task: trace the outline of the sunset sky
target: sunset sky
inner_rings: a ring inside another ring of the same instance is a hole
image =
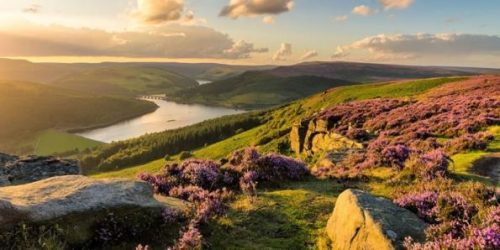
[[[427,65],[443,65],[500,67],[500,1],[494,0],[84,0],[1,0],[0,5],[0,57],[27,58],[36,61],[205,61],[245,64],[290,64],[304,61],[327,60],[358,61]]]

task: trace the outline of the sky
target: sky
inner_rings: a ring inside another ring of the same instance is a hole
[[[0,57],[25,58],[34,61],[74,62],[81,61],[153,61],[218,62],[236,64],[293,64],[308,61],[354,61],[422,65],[434,65],[500,67],[500,1],[494,0],[106,0],[1,0],[0,5]]]

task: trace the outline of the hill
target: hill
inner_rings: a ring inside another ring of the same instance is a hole
[[[9,81],[0,81],[0,128],[0,150],[6,152],[12,152],[31,153],[34,148],[37,137],[47,129],[66,130],[96,127],[110,124],[156,110],[156,105],[149,102],[115,97],[99,97],[37,83]],[[74,150],[75,146],[70,146],[68,150]]]
[[[281,77],[290,77],[294,76],[307,75],[346,80],[356,82],[374,82],[389,81],[407,79],[413,79],[435,77],[442,77],[462,75],[471,75],[500,73],[500,69],[471,68],[461,67],[416,66],[395,65],[383,64],[349,62],[308,62],[295,65],[279,67],[266,71],[270,74]]]
[[[282,104],[320,92],[336,86],[349,85],[356,83],[364,83],[410,79],[453,76],[460,75],[465,76],[486,73],[500,73],[499,69],[464,68],[450,67],[434,67],[412,66],[377,64],[341,62],[312,62],[258,71],[249,71],[239,75],[190,89],[180,91],[169,95],[173,99],[180,102],[188,102],[248,109],[255,109],[269,107]]]
[[[438,78],[338,87],[254,116],[264,120],[249,129],[238,132],[233,136],[208,145],[189,149],[193,158],[214,160],[216,162],[189,160],[181,164],[180,154],[115,171],[96,174],[96,178],[121,177],[136,178],[137,174],[153,185],[163,195],[175,196],[176,192],[165,192],[183,181],[177,176],[194,169],[204,174],[211,173],[213,166],[222,166],[219,170],[231,172],[240,169],[259,171],[253,192],[245,191],[242,182],[245,178],[239,179],[242,192],[237,188],[235,200],[227,201],[228,209],[223,216],[216,216],[201,227],[205,244],[220,249],[248,248],[253,249],[271,248],[275,249],[329,249],[330,242],[325,232],[328,219],[339,194],[347,188],[363,189],[375,195],[385,197],[417,214],[423,220],[440,230],[427,239],[430,245],[446,246],[450,240],[457,244],[470,239],[472,230],[487,230],[492,217],[498,209],[498,201],[495,197],[494,184],[490,178],[476,174],[470,163],[486,155],[498,152],[500,137],[498,126],[499,76],[494,76]],[[274,154],[263,155],[272,152],[302,158],[313,175],[299,180],[290,180],[283,177],[274,182],[267,179],[266,165],[271,172],[296,165]],[[137,152],[139,141],[129,144],[124,143],[112,150]],[[293,142],[297,139],[299,145],[310,143],[316,144],[306,152],[294,152]],[[449,235],[451,222],[466,234]],[[250,146],[256,147],[264,159],[253,150],[237,151]],[[146,151],[142,153],[141,161],[154,158]],[[214,188],[215,183],[199,182],[208,187]],[[159,139],[164,135],[156,134],[147,139]],[[103,159],[114,160],[113,156],[107,157],[104,150]],[[333,142],[329,138],[342,138]],[[425,206],[418,205],[424,200]],[[294,132],[302,135],[294,137]],[[277,160],[269,163],[269,158]],[[492,233],[498,235],[498,230]]]
[[[235,65],[228,65],[212,63],[194,63],[144,62],[122,63],[111,62],[95,63],[35,63],[25,60],[4,59],[0,57],[0,80],[7,80],[26,81],[44,83],[50,83],[65,77],[71,78],[71,74],[76,74],[82,77],[83,72],[104,69],[111,69],[109,73],[114,73],[113,71],[121,73],[118,67],[124,70],[131,69],[138,75],[153,74],[153,77],[168,77],[169,74],[177,74],[195,80],[203,80],[214,81],[229,78],[250,70],[265,70],[275,68],[272,66],[257,66]],[[141,73],[141,68],[147,71]],[[111,76],[103,75],[107,78],[111,78]],[[158,70],[151,72],[153,69]],[[164,69],[165,73],[161,72]],[[130,79],[125,80],[130,81]]]
[[[325,90],[333,87],[352,84],[350,81],[325,78],[324,77],[308,76],[278,77],[264,72],[254,71],[250,71],[229,79],[214,82],[210,84],[202,85],[195,88],[180,91],[168,96],[175,100],[181,102],[201,103],[211,105],[216,105],[247,109],[256,109],[269,107],[281,104],[302,98]]]
[[[120,65],[87,70],[73,73],[50,83],[55,86],[96,94],[130,96],[165,93],[172,93],[184,89],[194,87],[198,85],[196,81],[189,78],[160,67],[144,65]]]

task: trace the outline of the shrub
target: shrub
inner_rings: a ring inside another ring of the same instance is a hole
[[[182,151],[179,155],[179,159],[181,160],[185,160],[193,156],[191,152],[187,151]]]

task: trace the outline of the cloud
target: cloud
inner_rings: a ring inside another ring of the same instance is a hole
[[[183,19],[187,21],[191,21],[194,17],[192,12],[185,12],[184,0],[137,0],[137,10],[133,11],[132,14],[133,17],[146,24],[159,24],[174,21],[178,21]]]
[[[310,59],[311,59],[318,56],[318,52],[314,50],[313,50],[306,52],[301,58],[302,62],[303,61]]]
[[[361,5],[354,7],[354,9],[352,11],[353,14],[364,16],[368,16],[373,14],[374,12],[371,8],[365,5]]]
[[[240,17],[249,17],[259,15],[275,15],[292,10],[294,4],[294,0],[231,0],[229,4],[222,9],[219,16],[226,16],[231,18],[236,19]]]
[[[28,13],[36,14],[40,12],[41,8],[41,5],[37,4],[32,4],[27,7],[23,9],[23,12]]]
[[[273,56],[272,59],[275,61],[286,61],[286,57],[288,57],[292,55],[292,45],[288,43],[282,43],[280,47]]]
[[[339,46],[336,48],[336,52],[332,55],[332,58],[340,58],[345,57],[349,55],[348,51],[347,53],[348,48],[344,48],[344,47]]]
[[[401,34],[391,35],[381,34],[364,38],[349,45],[337,48],[336,56],[347,56],[349,51],[367,51],[377,58],[388,59],[405,59],[423,57],[444,57],[448,58],[470,56],[486,56],[495,55],[500,56],[500,36],[467,34],[446,33],[444,34]]]
[[[235,42],[227,35],[210,28],[201,26],[188,26],[175,24],[165,25],[161,27],[154,27],[144,31],[110,32],[98,29],[78,28],[72,28],[61,26],[42,26],[30,24],[25,24],[14,27],[0,27],[0,56],[7,57],[52,56],[98,56],[151,58],[228,58],[232,59],[247,58],[253,53],[261,53],[266,49],[254,49],[252,44],[248,42]]]
[[[268,52],[268,48],[255,48],[254,45],[243,40],[241,40],[233,44],[231,48],[224,50],[224,55],[229,58],[240,59],[245,58],[249,58],[251,53],[264,53]]]
[[[335,21],[339,22],[343,22],[347,20],[348,19],[348,15],[342,15],[344,16],[339,16],[335,17]]]
[[[267,24],[273,24],[275,22],[275,18],[272,16],[265,16],[262,21]]]
[[[385,10],[394,9],[403,9],[407,8],[414,3],[414,0],[379,0],[380,4],[384,7]]]

